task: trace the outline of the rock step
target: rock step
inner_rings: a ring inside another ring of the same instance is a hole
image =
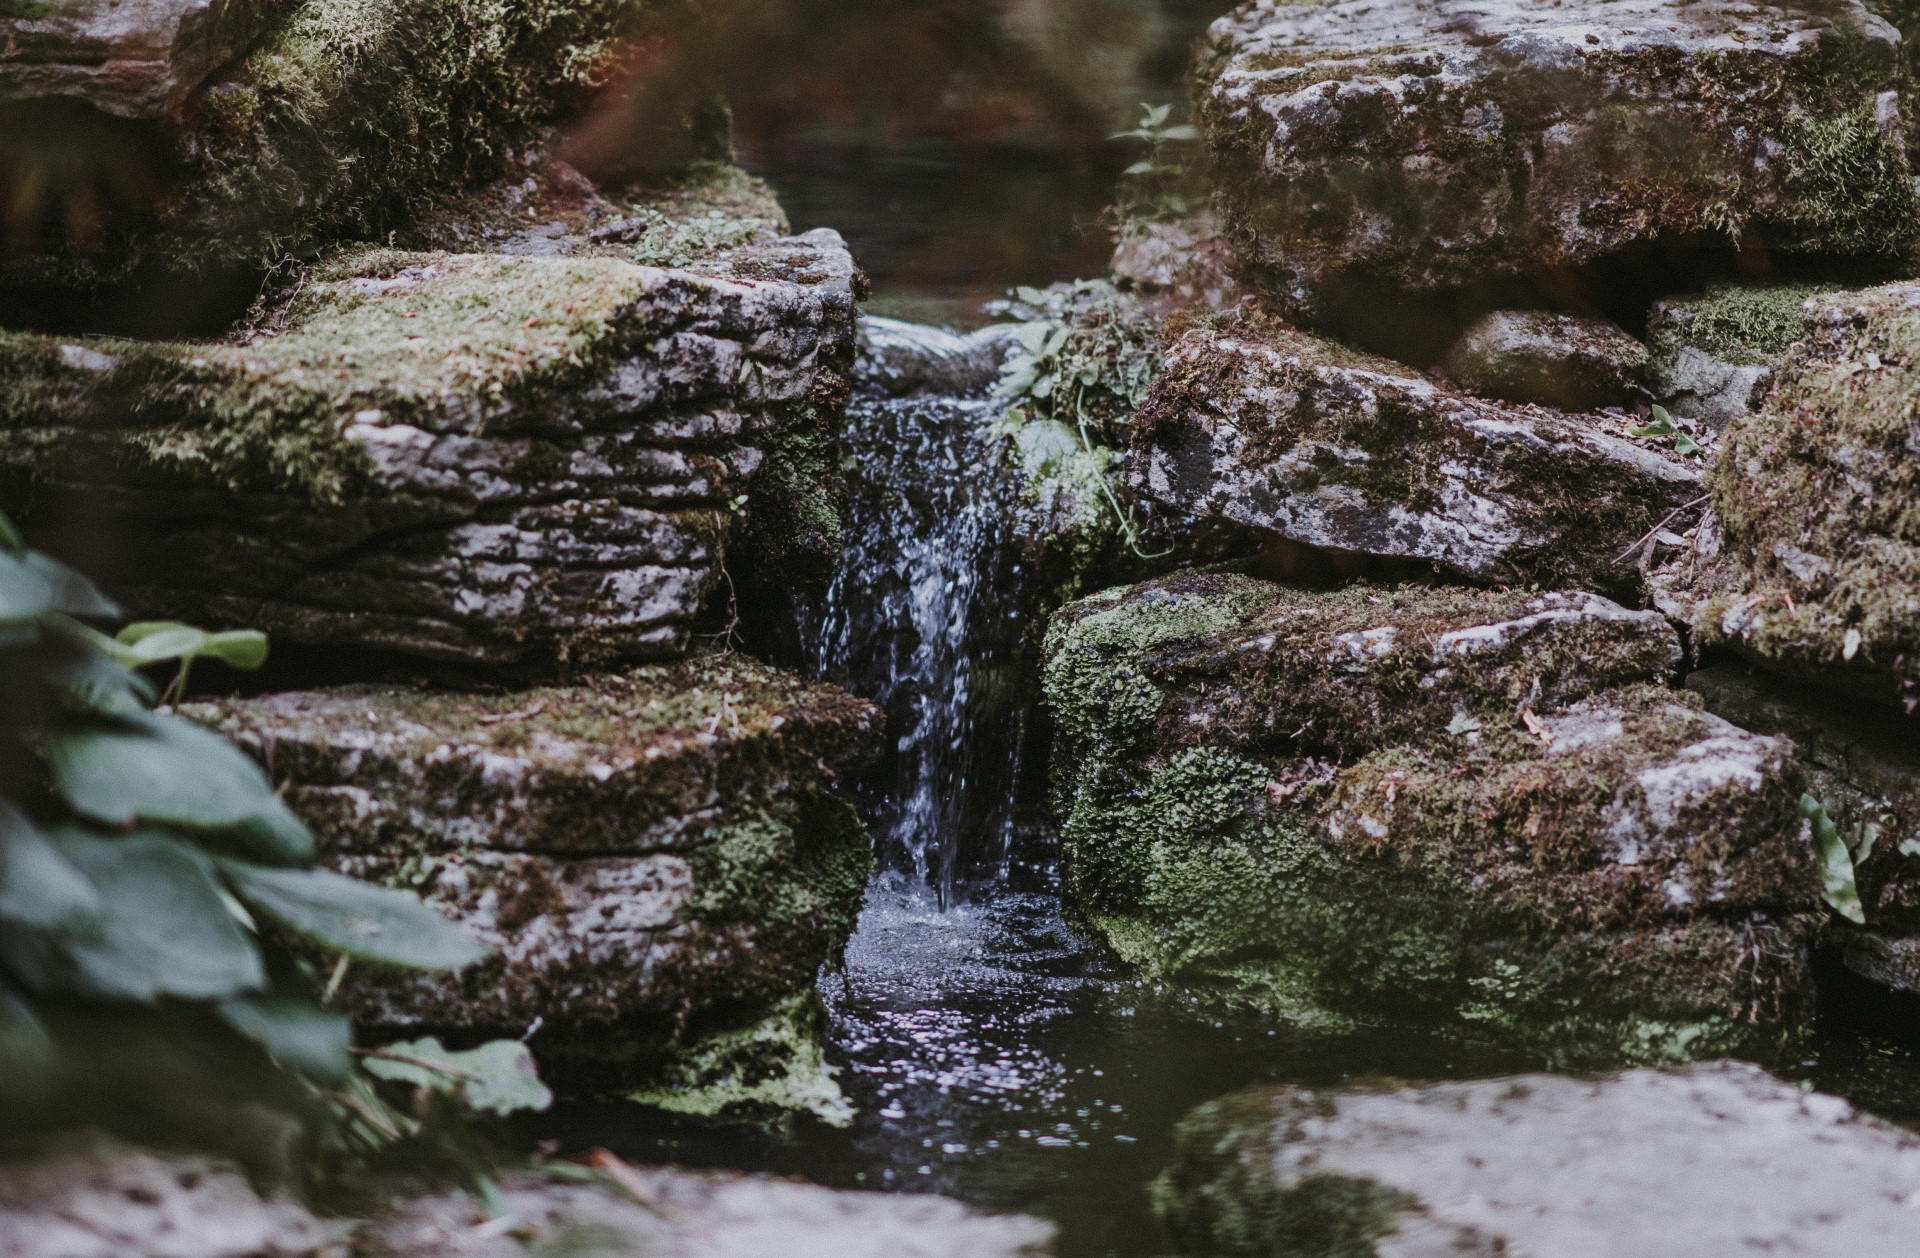
[[[785,587],[811,579],[806,546],[838,552],[832,508],[793,498],[834,491],[781,458],[788,439],[837,430],[853,356],[854,267],[839,236],[823,229],[797,238],[763,238],[677,271],[634,264],[631,249],[592,246],[584,231],[540,238],[543,254],[348,251],[316,269],[276,327],[232,344],[76,340],[0,332],[0,504],[45,547],[82,560],[133,616],[262,628],[282,643],[385,648],[447,661],[527,671],[679,655],[735,544],[737,577],[763,561]],[[767,542],[773,522],[825,514],[818,530],[793,523]],[[749,546],[741,521],[765,520]]]
[[[1570,1258],[1630,1258],[1681,1253],[1708,1258],[1779,1252],[1818,1258],[1860,1258],[1911,1253],[1914,1205],[1920,1202],[1920,1141],[1911,1133],[1856,1113],[1846,1101],[1781,1081],[1748,1063],[1714,1062],[1679,1071],[1636,1071],[1601,1080],[1542,1075],[1428,1086],[1328,1091],[1289,1089],[1252,1091],[1203,1106],[1181,1124],[1176,1161],[1154,1188],[1159,1207],[1183,1252],[1396,1258],[1522,1254]]]
[[[740,658],[696,660],[605,675],[579,685],[475,695],[360,686],[188,705],[184,712],[231,737],[261,761],[321,840],[324,864],[358,877],[415,889],[490,945],[491,956],[455,976],[353,970],[341,991],[358,1024],[379,1033],[533,1037],[540,1060],[669,1088],[665,1100],[689,1107],[715,1102],[743,1055],[818,1069],[812,998],[814,974],[844,948],[861,904],[872,858],[865,828],[835,789],[879,754],[880,713],[865,702]],[[788,1093],[804,1094],[807,1080],[772,1072]],[[821,1104],[837,1115],[837,1092]]]
[[[1289,1018],[1343,1025],[1353,1020],[1447,1026],[1514,1042],[1563,1067],[1679,1060],[1723,1052],[1776,1053],[1792,1043],[1810,1006],[1808,948],[1820,911],[1811,848],[1796,806],[1804,785],[1790,742],[1743,732],[1664,686],[1680,659],[1677,638],[1655,612],[1630,612],[1597,596],[1362,586],[1316,595],[1231,575],[1185,574],[1099,595],[1062,609],[1048,634],[1044,687],[1056,721],[1055,774],[1067,899],[1084,921],[1150,975],[1264,1004]]]

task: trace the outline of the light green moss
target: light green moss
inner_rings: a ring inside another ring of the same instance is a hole
[[[807,992],[782,1003],[762,1021],[746,1028],[715,1033],[690,1046],[668,1071],[661,1085],[629,1094],[632,1101],[674,1113],[711,1118],[771,1117],[776,1121],[805,1112],[834,1127],[848,1127],[855,1115],[824,1056],[825,1013],[817,993]]]
[[[1659,342],[1696,347],[1724,361],[1744,365],[1760,364],[1775,365],[1784,360],[1790,347],[1804,335],[1802,305],[1820,289],[1812,285],[1752,286],[1727,285],[1713,288],[1701,299],[1663,303],[1664,312],[1649,332]]]

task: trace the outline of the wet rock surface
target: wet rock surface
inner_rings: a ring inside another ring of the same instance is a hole
[[[223,3],[218,0],[82,0],[78,3],[29,3],[0,10],[0,45],[8,50],[0,62],[0,104],[54,99],[82,103],[107,114],[125,118],[155,118],[176,107],[216,69],[235,56],[283,10],[291,6],[288,0],[249,0],[243,3]]]
[[[840,1113],[837,1095],[819,1063],[812,989],[815,971],[838,955],[853,927],[872,860],[864,826],[834,791],[879,753],[879,713],[868,703],[745,660],[700,660],[596,677],[586,684],[481,695],[356,686],[189,706],[188,713],[235,739],[287,786],[286,799],[321,838],[325,862],[345,873],[418,891],[489,945],[492,955],[457,975],[402,976],[365,970],[348,977],[342,997],[361,1025],[393,1035],[439,1031],[519,1037],[529,1032],[543,1062],[660,1086],[662,1103],[686,1109],[755,1101]]]
[[[836,442],[853,350],[854,267],[835,233],[779,237],[765,216],[780,213],[761,190],[761,215],[718,241],[708,213],[682,212],[639,241],[595,240],[585,220],[491,243],[488,252],[347,251],[316,267],[280,313],[251,335],[215,344],[79,340],[0,332],[0,441],[11,466],[0,494],[12,516],[47,547],[84,561],[132,614],[258,626],[282,642],[384,648],[445,660],[529,670],[678,654],[729,558],[735,575],[775,586],[826,582],[838,557]],[[638,264],[665,251],[679,270]]]
[[[1648,349],[1616,326],[1603,320],[1535,311],[1495,311],[1471,325],[1443,362],[1446,376],[1463,389],[1486,396],[1576,412],[1627,403],[1646,370]]]
[[[1854,292],[1815,296],[1804,308],[1806,338],[1795,345],[1763,410],[1730,426],[1709,481],[1712,515],[1654,581],[1660,605],[1708,645],[1723,644],[1771,668],[1911,710],[1920,699],[1920,531],[1910,418],[1920,342],[1920,286],[1895,284]]]
[[[0,1151],[0,1251],[12,1258],[342,1258],[327,1228],[302,1204],[287,1195],[261,1196],[237,1165],[201,1155],[147,1151],[94,1132],[72,1132],[40,1143]]]
[[[1183,1244],[1205,1253],[1365,1254],[1396,1258],[1517,1253],[1593,1258],[1683,1251],[1715,1258],[1779,1251],[1834,1258],[1903,1252],[1911,1240],[1911,1201],[1920,1179],[1920,1145],[1909,1132],[1858,1114],[1841,1098],[1803,1090],[1744,1063],[1710,1063],[1675,1072],[1636,1071],[1600,1081],[1541,1075],[1414,1088],[1250,1091],[1201,1108],[1182,1125],[1182,1155],[1155,1187],[1160,1207]]]
[[[1318,5],[1256,0],[1215,23],[1201,74],[1201,118],[1221,174],[1219,180],[1242,274],[1293,318],[1355,326],[1397,317],[1391,302],[1530,282],[1553,287],[1556,274],[1668,238],[1741,239],[1787,253],[1896,256],[1915,237],[1916,216],[1897,108],[1897,32],[1855,2],[1815,8],[1622,0],[1562,9],[1493,1],[1464,7],[1409,1]]]
[[[1578,416],[1478,399],[1434,383],[1403,366],[1276,326],[1238,331],[1194,330],[1179,339],[1132,432],[1130,477],[1140,493],[1178,511],[1225,521],[1302,544],[1377,557],[1424,561],[1481,580],[1620,586],[1635,579],[1621,554],[1659,520],[1700,493],[1698,466],[1630,439],[1624,417]]]
[[[1027,1258],[1047,1252],[1052,1225],[1024,1215],[987,1215],[942,1197],[840,1191],[789,1181],[640,1167],[628,1173],[625,1193],[609,1186],[559,1183],[528,1175],[509,1177],[502,1186],[506,1204],[519,1226],[476,1236],[475,1228],[487,1222],[486,1212],[464,1192],[425,1197],[405,1203],[392,1217],[369,1228],[356,1244],[353,1258],[509,1258],[550,1253],[631,1254],[669,1253],[684,1258],[760,1258],[775,1253],[805,1258]]]
[[[1068,905],[1128,959],[1154,975],[1255,1000],[1302,1020],[1351,1017],[1459,1026],[1518,1043],[1562,1066],[1681,1059],[1728,1051],[1777,1051],[1794,1036],[1811,992],[1806,956],[1818,901],[1810,848],[1795,809],[1802,785],[1789,742],[1746,734],[1660,686],[1678,661],[1678,642],[1654,613],[1630,612],[1596,596],[1357,587],[1317,596],[1240,577],[1187,574],[1097,596],[1063,609],[1049,632],[1045,684],[1057,727],[1055,777]]]
[[[979,396],[990,390],[998,379],[1014,328],[1008,324],[993,325],[965,335],[930,326],[865,314],[860,320],[855,378],[859,387],[881,396]]]

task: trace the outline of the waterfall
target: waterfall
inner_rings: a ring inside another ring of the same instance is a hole
[[[990,395],[1001,336],[992,330],[966,338],[889,320],[865,319],[858,389],[848,415],[850,503],[842,568],[822,603],[805,617],[803,636],[815,678],[836,682],[881,704],[888,716],[891,766],[868,802],[879,834],[883,862],[932,887],[943,907],[953,903],[966,871],[1007,859],[1025,706],[1015,661],[1025,629],[1018,591],[1022,567],[1012,536],[1015,491],[997,470],[1002,443],[992,430],[1003,409]]]

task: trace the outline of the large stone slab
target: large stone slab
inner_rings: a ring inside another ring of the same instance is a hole
[[[0,9],[0,104],[55,99],[80,102],[103,113],[126,118],[156,118],[179,106],[209,75],[236,56],[290,4],[290,0],[25,0]]]
[[[1795,344],[1763,409],[1731,424],[1709,480],[1712,513],[1654,582],[1660,605],[1708,645],[1723,644],[1773,669],[1912,710],[1920,704],[1920,469],[1914,455],[1913,405],[1920,392],[1920,285],[1904,283],[1812,297],[1803,308],[1805,338]]]
[[[1185,1253],[1286,1254],[1309,1258],[1432,1258],[1518,1254],[1574,1258],[1625,1258],[1682,1252],[1702,1258],[1740,1258],[1760,1252],[1839,1258],[1906,1253],[1912,1245],[1912,1209],[1920,1184],[1920,1139],[1859,1113],[1839,1097],[1807,1091],[1744,1063],[1720,1062],[1674,1072],[1639,1071],[1599,1080],[1540,1075],[1410,1088],[1252,1091],[1201,1107],[1181,1125],[1176,1161],[1155,1186],[1156,1202]]]
[[[1678,642],[1653,613],[1630,612],[1596,596],[1356,587],[1318,596],[1231,575],[1182,575],[1106,593],[1062,609],[1049,632],[1044,687],[1056,721],[1055,781],[1067,902],[1089,927],[1153,976],[1258,1002],[1292,1018],[1446,1025],[1513,1041],[1563,1065],[1679,1059],[1726,1051],[1771,1052],[1790,1042],[1809,1005],[1807,946],[1819,905],[1810,847],[1796,809],[1802,785],[1789,742],[1746,734],[1658,685],[1678,662]]]
[[[606,675],[580,685],[470,694],[355,686],[191,705],[187,713],[228,735],[262,761],[318,836],[331,868],[420,891],[489,945],[493,955],[457,975],[406,976],[366,971],[348,977],[343,997],[359,1023],[386,1034],[525,1035],[543,1060],[661,1088],[657,1100],[686,1109],[757,1100],[839,1114],[840,1101],[819,1061],[812,1002],[814,973],[846,944],[861,902],[872,856],[863,825],[835,788],[879,753],[881,716],[870,704],[742,659],[709,659]]]
[[[1242,273],[1293,318],[1378,331],[1409,315],[1408,299],[1442,299],[1515,285],[1567,296],[1570,270],[1665,242],[1759,246],[1784,253],[1898,257],[1920,229],[1898,118],[1895,30],[1852,0],[1812,8],[1722,0],[1609,0],[1566,7],[1492,0],[1463,5],[1419,0],[1349,0],[1328,4],[1252,0],[1214,24],[1201,70],[1201,111]]]
[[[1251,326],[1227,331],[1196,329],[1181,337],[1133,428],[1131,479],[1140,492],[1178,511],[1226,521],[1304,545],[1435,565],[1482,581],[1619,586],[1636,579],[1622,553],[1673,510],[1700,494],[1697,466],[1626,436],[1632,424],[1622,416],[1574,415],[1476,398],[1440,385],[1402,366],[1280,327]]]
[[[141,342],[0,332],[0,502],[42,546],[83,562],[132,614],[264,628],[282,643],[381,647],[449,661],[531,670],[678,654],[724,567],[775,586],[828,581],[839,556],[836,443],[853,355],[854,266],[835,232],[782,238],[758,221],[733,248],[684,249],[692,268],[640,265],[634,244],[594,242],[585,220],[459,252],[348,251],[314,268],[285,309],[245,337],[214,343]],[[697,235],[713,224],[682,216],[659,229]]]

